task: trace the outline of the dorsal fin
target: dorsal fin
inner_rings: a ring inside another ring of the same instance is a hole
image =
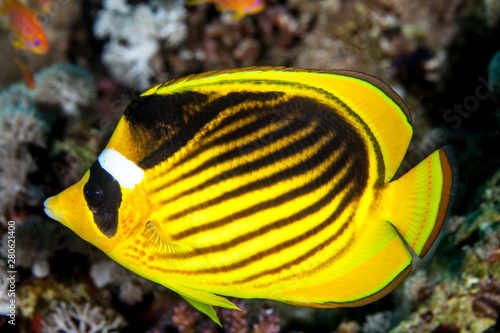
[[[359,72],[347,70],[327,70],[299,69],[280,67],[247,67],[243,68],[214,71],[193,75],[158,85],[144,92],[141,96],[160,95],[170,95],[194,91],[201,94],[210,95],[215,93],[234,93],[239,91],[264,93],[271,91],[277,91],[303,95],[321,102],[328,103],[334,100],[347,107],[348,111],[344,116],[358,122],[363,129],[380,149],[377,153],[382,157],[384,166],[383,180],[388,183],[393,177],[402,162],[412,136],[412,118],[409,110],[402,98],[386,83],[374,76]]]
[[[146,91],[128,107],[108,146],[114,147],[144,170],[152,168],[162,163],[183,146],[203,127],[215,119],[220,112],[250,100],[274,100],[279,93],[291,96],[301,96],[331,106],[352,123],[356,123],[358,128],[374,148],[374,157],[381,175],[380,182],[390,182],[400,165],[408,147],[412,134],[412,120],[406,104],[387,84],[371,75],[347,70],[313,70],[276,67],[252,67],[209,72],[190,76],[158,85]],[[129,146],[138,146],[142,149],[134,149]]]

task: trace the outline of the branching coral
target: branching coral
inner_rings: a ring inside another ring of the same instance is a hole
[[[168,4],[164,3],[130,5],[124,0],[106,0],[102,3],[104,7],[99,13],[94,26],[94,34],[100,39],[109,38],[105,46],[103,54],[103,60],[109,71],[116,81],[134,89],[143,90],[152,85],[154,77],[162,70],[155,69],[152,63],[153,58],[160,50],[163,44],[169,47],[176,47],[186,37],[186,28],[183,21],[185,17],[185,9],[181,1],[172,1]]]
[[[31,145],[43,147],[45,146],[44,138],[47,128],[44,122],[37,117],[34,109],[32,92],[28,90],[25,86],[17,85],[13,85],[0,94],[0,208],[2,215],[13,210],[14,206],[29,199],[35,199],[38,193],[28,190],[29,186],[27,180],[28,174],[36,169],[36,164],[28,150]],[[1,219],[6,219],[3,215]]]
[[[248,314],[248,310],[244,301],[242,300],[238,300],[233,303],[242,311],[236,311],[229,309],[224,308],[220,309],[220,313],[221,323],[227,333],[248,333],[248,322],[247,318]]]
[[[35,75],[36,84],[34,92],[34,98],[36,102],[52,105],[59,105],[66,116],[75,117],[81,114],[82,109],[90,107],[95,103],[97,93],[95,88],[93,75],[86,70],[77,66],[67,63],[56,63]]]
[[[28,89],[25,85],[13,84],[8,88],[3,91],[0,95],[0,109],[1,113],[6,112],[6,109],[17,108],[25,110],[33,106],[33,95],[32,91]]]
[[[21,145],[32,144],[43,147],[45,146],[44,137],[46,126],[35,114],[35,109],[32,107],[27,107],[24,109],[17,109],[12,106],[3,109],[0,113],[0,128],[1,132],[0,137],[0,147],[11,149],[18,148],[14,145]]]
[[[62,302],[55,311],[43,325],[42,332],[45,333],[105,333],[116,330],[125,325],[125,320],[119,315],[113,314],[106,312],[103,308],[86,303],[82,305],[72,304],[67,304]]]
[[[171,319],[174,326],[178,329],[179,333],[192,333],[196,332],[196,327],[201,313],[190,308],[188,304],[184,302],[180,302],[175,308],[174,306],[172,317]]]
[[[34,170],[35,166],[31,155],[27,154],[22,157],[13,156],[3,149],[0,153],[0,160],[2,160],[0,167],[0,211],[3,214],[12,211],[15,205],[20,202],[31,196],[31,194],[27,188],[27,180],[28,174]],[[1,219],[5,219],[5,216],[0,216]]]

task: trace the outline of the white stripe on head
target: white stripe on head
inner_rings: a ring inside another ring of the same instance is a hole
[[[110,175],[114,177],[121,186],[125,188],[131,189],[141,182],[144,177],[144,171],[140,168],[133,162],[129,160],[121,154],[112,148],[105,149],[99,156],[98,160],[102,168],[106,170]]]

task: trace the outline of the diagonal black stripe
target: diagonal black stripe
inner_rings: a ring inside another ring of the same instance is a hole
[[[288,192],[282,194],[272,199],[267,200],[242,210],[233,214],[214,221],[187,229],[177,234],[173,234],[172,237],[175,241],[190,236],[197,233],[211,230],[250,216],[260,211],[279,206],[287,202],[312,192],[318,189],[326,183],[330,181],[345,167],[348,162],[348,150],[344,149],[336,160],[332,162],[329,166],[321,175],[300,187],[294,189]],[[341,148],[337,139],[338,146],[326,145],[313,156],[311,158],[315,157],[316,163],[321,164],[324,160],[319,158],[325,155],[323,150],[335,151]],[[307,216],[316,209],[320,209],[327,202],[324,199],[321,203],[317,203],[317,207],[308,208],[298,213],[297,217],[300,218]],[[313,169],[318,166],[307,161],[305,161],[295,167],[301,169],[306,173],[309,169]],[[343,181],[348,181],[345,176],[341,182],[340,186],[334,188],[343,188]],[[307,163],[310,166],[306,167]]]
[[[284,94],[280,92],[256,93],[244,92],[229,93],[206,104],[207,96],[193,91],[167,95],[153,95],[142,97],[130,104],[124,114],[125,118],[133,125],[143,130],[137,131],[136,135],[143,135],[151,132],[151,138],[145,144],[157,141],[162,142],[158,147],[142,159],[138,164],[143,169],[149,169],[161,163],[187,143],[205,125],[216,117],[222,111],[250,100],[263,102],[275,99]],[[196,112],[191,110],[197,106],[203,106],[203,112]]]
[[[294,266],[299,264],[318,253],[329,246],[343,234],[347,229],[353,217],[352,215],[348,218],[348,222],[344,223],[338,231],[324,242],[319,243],[317,246],[297,258],[272,269],[265,270],[259,273],[250,276],[244,279],[236,281],[232,281],[231,284],[242,284],[250,282],[267,275],[277,274],[284,270],[292,268]],[[354,241],[354,237],[352,237],[343,248],[342,248],[331,257],[323,264],[328,263],[331,265],[335,260],[339,258],[350,249]],[[334,214],[322,223],[330,224],[341,215]],[[310,230],[313,236],[315,234],[313,230]],[[345,206],[342,210],[345,210]]]
[[[183,210],[179,212],[166,217],[165,220],[174,220],[182,217],[186,215],[218,204],[225,201],[242,195],[251,192],[271,186],[281,181],[295,177],[308,172],[316,168],[329,158],[331,153],[339,149],[342,143],[338,138],[334,137],[315,152],[312,156],[305,160],[288,168],[258,180],[246,184],[240,187],[224,193],[219,196]],[[253,163],[262,163],[258,160],[220,174],[220,176],[214,179],[214,183],[218,183],[225,177],[230,178],[235,176],[244,172],[253,171],[247,166],[252,166]],[[318,136],[314,132],[291,145],[290,148],[299,152],[303,149],[312,146],[311,140],[319,141]],[[274,155],[265,158],[271,158],[270,162],[274,162],[279,161],[279,155]],[[205,224],[185,230],[184,233],[188,233],[195,228],[204,228]],[[298,197],[302,193],[297,193]]]
[[[247,266],[267,256],[281,252],[299,243],[304,241],[320,232],[336,221],[349,205],[355,199],[356,194],[352,187],[342,199],[338,207],[328,218],[309,230],[301,236],[281,242],[268,249],[260,251],[238,262],[223,266],[204,269],[191,272],[181,271],[175,271],[181,273],[211,274],[215,273],[226,272],[239,269]],[[249,282],[267,274],[275,274],[280,272],[281,270],[289,268],[300,263],[304,260],[314,255],[336,240],[346,231],[349,225],[349,220],[340,227],[336,233],[325,242],[318,245],[303,255],[277,267],[263,271],[238,281],[230,282],[240,284]]]
[[[204,254],[223,251],[247,241],[275,230],[286,227],[296,222],[304,219],[320,210],[331,202],[337,196],[351,184],[355,183],[353,179],[354,174],[352,166],[343,178],[339,181],[320,199],[313,204],[306,208],[293,214],[287,218],[278,220],[246,234],[237,237],[226,242],[214,246],[199,248],[187,254],[189,257]],[[313,188],[318,187],[333,179],[340,168],[344,168],[345,164],[341,158],[333,163],[323,174],[314,181]],[[237,219],[247,217],[252,214],[254,209],[247,209],[227,218],[226,223],[233,222]],[[292,192],[300,192],[305,195],[313,189],[309,188],[304,190],[305,186],[291,191]],[[286,198],[277,198],[267,203],[276,205],[285,201]],[[359,189],[353,188],[353,196]],[[287,195],[292,194],[290,192],[285,194]],[[177,254],[172,257],[177,257]]]
[[[153,193],[159,192],[184,179],[191,177],[216,164],[221,164],[241,156],[252,152],[260,147],[273,141],[277,141],[287,136],[292,135],[306,127],[307,123],[296,121],[292,123],[274,130],[260,137],[257,137],[250,142],[242,146],[236,146],[222,154],[214,156],[203,164],[188,172],[183,174],[178,177],[167,182],[152,190]],[[198,156],[201,152],[212,149],[221,144],[225,144],[243,137],[252,133],[256,132],[269,125],[271,122],[276,121],[276,116],[272,114],[268,114],[263,117],[258,119],[222,136],[191,153],[176,164],[179,166]]]
[[[207,131],[207,136],[223,131],[227,128],[232,126],[239,121],[243,120],[252,116],[256,116],[256,119],[252,120],[249,124],[254,123],[256,127],[258,122],[262,121],[264,126],[269,123],[276,122],[282,120],[283,116],[280,112],[280,110],[275,107],[271,107],[266,104],[258,107],[254,107],[242,108],[238,112],[232,113],[225,117],[215,126]],[[243,126],[232,132],[235,136],[236,135],[243,130]],[[278,101],[274,100],[270,100],[269,103],[273,102],[278,103]],[[224,141],[219,142],[224,144]],[[239,136],[243,138],[243,135]],[[215,140],[221,140],[220,138]],[[262,117],[266,117],[265,119]]]
[[[209,149],[212,149],[219,145],[238,139],[255,131],[251,129],[253,125],[256,130],[260,125],[263,127],[270,123],[279,121],[282,115],[274,107],[270,108],[267,105],[255,108],[243,108],[234,113],[232,113],[220,120],[218,124],[212,128],[207,130],[204,137],[208,137],[214,133],[222,131],[236,122],[246,118],[253,114],[257,114],[259,117],[241,127],[209,142],[210,143],[197,146],[190,151],[169,170],[173,170],[198,157],[202,153]],[[162,189],[172,184],[171,182],[162,187]],[[277,94],[278,98],[281,95]],[[269,100],[271,103],[273,100]]]
[[[233,168],[221,173],[215,177],[207,180],[201,184],[186,190],[169,199],[163,200],[160,205],[167,204],[179,198],[202,190],[223,180],[253,172],[261,168],[277,163],[281,160],[299,153],[316,143],[321,138],[313,132],[308,135],[279,149],[272,153],[261,157],[253,161]],[[250,153],[259,148],[263,143],[267,144],[270,140],[277,141],[284,138],[292,136],[309,125],[305,123],[294,122],[270,132],[244,145],[236,147],[212,158],[201,165],[178,178],[166,184],[154,191],[155,192],[163,190],[165,188],[174,184],[182,179],[188,178],[216,165],[227,163],[239,157]]]

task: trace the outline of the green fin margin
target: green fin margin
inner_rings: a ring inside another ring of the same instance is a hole
[[[216,295],[210,292],[199,290],[194,289],[180,285],[169,285],[167,288],[171,289],[178,293],[190,304],[195,308],[209,317],[215,322],[222,327],[217,315],[212,306],[217,306],[225,308],[237,310],[241,311],[237,306],[230,301],[225,298],[221,296]]]
[[[219,320],[215,311],[211,305],[200,302],[186,296],[182,295],[183,298],[190,304],[195,308],[206,315],[220,326],[222,327],[222,326]]]

